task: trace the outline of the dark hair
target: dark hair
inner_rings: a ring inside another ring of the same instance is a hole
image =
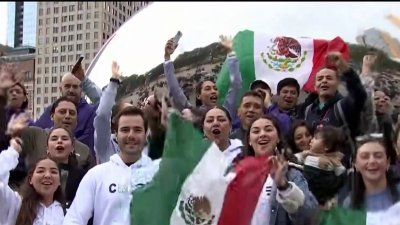
[[[400,132],[400,121],[399,121],[396,127],[394,134],[393,141],[393,143],[396,147],[397,143],[397,139],[399,138]]]
[[[345,132],[340,128],[335,127],[333,126],[327,125],[317,129],[316,130],[314,134],[314,137],[318,136],[317,135],[321,137],[323,143],[328,150],[327,149],[326,153],[330,153],[339,151],[341,152],[345,149],[346,145],[346,137],[344,134]]]
[[[119,112],[123,110],[123,107],[125,103],[122,99],[120,100],[112,107],[111,122],[111,126],[112,132],[115,132],[117,129],[117,125],[115,121],[116,117]]]
[[[202,121],[201,125],[202,123],[202,129],[203,127],[203,126],[206,116],[210,110],[215,109],[219,109],[225,113],[230,123],[232,124],[232,119],[228,110],[223,106],[217,106],[213,107],[207,110],[202,117],[202,118],[201,122]]]
[[[256,80],[252,82],[250,86],[250,90],[254,90],[258,88],[259,88],[271,91],[271,89],[269,85],[265,82],[262,80]]]
[[[279,82],[277,86],[277,93],[279,94],[282,88],[288,86],[295,87],[297,92],[297,96],[299,96],[300,92],[300,86],[297,80],[293,78],[286,78],[279,81]]]
[[[55,110],[61,102],[69,102],[73,104],[75,107],[77,111],[77,104],[73,101],[68,98],[69,97],[63,96],[59,98],[52,104],[51,110],[51,114],[54,114],[55,112]]]
[[[205,78],[205,79],[197,83],[195,87],[196,99],[196,107],[198,107],[202,105],[203,104],[201,100],[196,97],[199,95],[200,95],[202,90],[203,84],[205,81],[209,81],[215,83],[215,82],[210,76],[209,78]]]
[[[264,104],[264,99],[259,92],[251,90],[252,91],[248,91],[243,94],[240,100],[239,106],[241,105],[243,100],[245,97],[249,97],[250,96],[255,97],[260,99],[262,103],[263,106]]]
[[[25,86],[19,82],[15,83],[12,87],[19,86],[22,90],[25,97],[27,97],[27,92]],[[26,98],[24,102],[22,104],[20,108],[21,110],[25,110],[28,106],[28,98]]]
[[[296,144],[295,143],[295,131],[300,127],[305,127],[310,134],[311,136],[312,134],[312,130],[305,120],[297,120],[293,122],[287,136],[287,144],[293,153],[294,154],[301,152],[301,150],[297,148]]]
[[[359,143],[358,147],[355,152],[354,158],[355,160],[359,148],[363,145],[367,143],[373,142],[381,144],[385,150],[386,156],[387,154],[387,159],[390,159],[390,164],[394,164],[396,159],[396,153],[393,142],[392,137],[392,130],[391,123],[385,122],[383,124],[384,131],[383,134],[383,139],[379,140],[375,139],[366,140],[361,143]],[[353,175],[353,179],[352,183],[353,187],[350,197],[351,197],[351,207],[357,209],[361,209],[364,207],[365,189],[365,185],[361,173],[356,170]],[[397,185],[400,181],[399,177],[396,170],[390,168],[386,173],[387,185],[389,189],[391,196],[393,204],[399,200],[400,200],[400,195],[397,189]]]
[[[44,160],[49,159],[53,161],[57,165],[55,161],[50,158],[46,156],[42,156],[33,164],[29,168],[27,177],[25,179],[23,184],[22,184],[20,193],[22,200],[20,209],[15,224],[22,225],[32,225],[37,216],[37,206],[40,200],[40,196],[33,187],[30,183],[30,181],[38,163]],[[64,195],[62,191],[61,186],[58,186],[53,196],[53,200],[59,202],[65,209],[65,200]]]
[[[65,128],[60,126],[61,127],[54,127],[49,130],[47,138],[47,140],[46,144],[48,148],[48,143],[50,139],[50,137],[53,132],[54,131],[58,129],[62,129],[67,132],[71,140],[72,144],[72,146],[75,146],[75,139],[73,134],[72,133],[72,132]],[[75,152],[71,152],[68,157],[68,164],[75,167],[79,164],[78,163]],[[51,154],[50,156],[49,154],[49,158],[52,158]]]
[[[118,129],[118,125],[119,121],[122,116],[138,116],[142,117],[144,125],[145,132],[147,132],[148,125],[148,121],[146,119],[142,110],[136,107],[132,106],[129,106],[123,109],[116,115],[115,120],[115,127],[117,131]]]
[[[243,152],[245,157],[248,156],[255,156],[255,152],[252,146],[250,146],[249,140],[251,128],[254,123],[255,122],[261,119],[266,119],[270,121],[271,121],[277,132],[280,142],[278,143],[277,144],[276,148],[279,153],[283,153],[285,145],[284,144],[284,139],[278,122],[275,117],[268,115],[263,115],[263,116],[256,120],[251,123],[251,124],[246,132],[244,147],[244,152]]]

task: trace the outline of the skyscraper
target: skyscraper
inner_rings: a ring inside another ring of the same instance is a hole
[[[9,2],[8,5],[7,35],[7,45],[15,48],[23,46],[29,46],[34,47],[36,42],[36,26],[37,6],[37,2]]]
[[[84,69],[86,69],[101,47],[114,32],[127,20],[137,12],[148,4],[148,2],[38,2],[37,34],[36,51],[36,71],[35,100],[34,118],[39,118],[45,107],[53,102],[60,96],[59,85],[61,81],[62,75],[71,70],[81,54],[85,57],[82,63]],[[110,76],[109,71],[104,71],[104,76]]]

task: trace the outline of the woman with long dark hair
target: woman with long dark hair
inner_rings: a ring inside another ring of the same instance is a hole
[[[60,178],[61,186],[62,190],[65,195],[66,199],[66,207],[68,208],[72,202],[75,196],[77,190],[82,179],[87,171],[82,169],[78,167],[78,163],[74,149],[74,140],[71,132],[64,128],[60,127],[57,127],[50,130],[47,141],[47,155],[52,159],[57,162],[60,168]]]
[[[20,138],[13,138],[10,142],[10,147],[6,150],[1,152],[0,157],[0,224],[36,225],[43,224],[61,225],[63,221],[65,212],[65,205],[63,193],[60,184],[60,174],[58,166],[56,162],[46,156],[41,157],[29,168],[27,177],[26,177],[19,193],[13,191],[8,185],[8,181],[9,171],[17,165],[19,153],[21,152]]]
[[[310,128],[305,120],[297,120],[292,124],[291,129],[290,129],[288,134],[287,141],[288,146],[292,152],[294,154],[302,152],[310,149],[310,144],[312,139],[312,135],[311,128]]]
[[[400,200],[399,196],[400,190],[400,181],[398,176],[391,166],[395,164],[396,156],[391,134],[392,130],[391,124],[384,124],[384,133],[378,133],[368,134],[357,138],[357,147],[355,155],[355,167],[353,187],[349,197],[344,203],[345,206],[349,206],[358,209],[365,209],[368,211],[374,211],[385,210]]]
[[[272,168],[273,174],[268,175],[257,204],[251,224],[290,225],[288,224],[305,225],[311,223],[313,214],[317,207],[317,202],[315,198],[309,190],[306,179],[299,170],[288,165],[287,157],[285,154],[285,146],[283,137],[278,124],[275,118],[267,115],[254,121],[251,125],[247,133],[247,140],[244,153],[242,157],[253,156],[269,156],[272,163]]]

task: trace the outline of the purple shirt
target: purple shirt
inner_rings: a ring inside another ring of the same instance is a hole
[[[93,122],[96,115],[96,110],[99,104],[93,105],[88,104],[82,97],[77,108],[78,117],[77,118],[77,125],[74,131],[75,138],[76,138],[81,142],[87,145],[90,149],[93,156],[95,156],[94,147],[94,129]],[[53,122],[51,119],[51,110],[52,104],[46,108],[44,112],[40,117],[33,125],[44,129],[53,127]]]

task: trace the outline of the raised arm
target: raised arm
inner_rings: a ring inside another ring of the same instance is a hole
[[[82,63],[78,64],[74,71],[74,69],[73,68],[72,74],[81,81],[81,86],[83,91],[88,97],[93,104],[96,104],[100,99],[101,93],[101,89],[94,84],[89,78],[85,76],[85,72],[82,67]]]
[[[190,104],[188,101],[186,96],[185,96],[183,91],[179,84],[177,79],[175,75],[175,69],[173,63],[170,59],[171,53],[172,55],[176,47],[176,45],[174,49],[174,43],[173,39],[169,39],[165,47],[165,51],[164,60],[165,58],[164,67],[164,71],[166,78],[169,93],[172,98],[174,106],[181,112],[184,108],[189,108]]]
[[[119,67],[117,63],[113,61],[112,68],[112,76],[109,84],[102,95],[100,99],[100,103],[98,107],[96,112],[96,116],[94,120],[94,124],[95,133],[94,142],[95,142],[94,146],[97,158],[99,163],[107,162],[109,160],[110,156],[114,154],[110,145],[111,131],[111,123],[112,109],[115,104],[115,99],[117,94],[117,90],[119,86],[119,77],[120,79]]]
[[[20,147],[21,140],[18,138],[14,138],[10,140],[10,146],[7,150],[0,152],[0,203],[0,224],[15,224],[15,219],[19,211],[21,204],[21,198],[19,194],[11,189],[8,185],[9,171],[15,168],[18,164],[18,158],[21,151],[21,145]]]
[[[222,35],[220,36],[221,42],[221,44],[225,49],[228,53],[227,56],[229,73],[230,75],[230,86],[228,90],[227,95],[224,102],[224,106],[229,112],[231,117],[234,118],[236,115],[237,104],[236,103],[238,95],[239,92],[242,84],[242,78],[237,57],[236,58],[236,54],[233,50],[233,44],[232,39]]]

